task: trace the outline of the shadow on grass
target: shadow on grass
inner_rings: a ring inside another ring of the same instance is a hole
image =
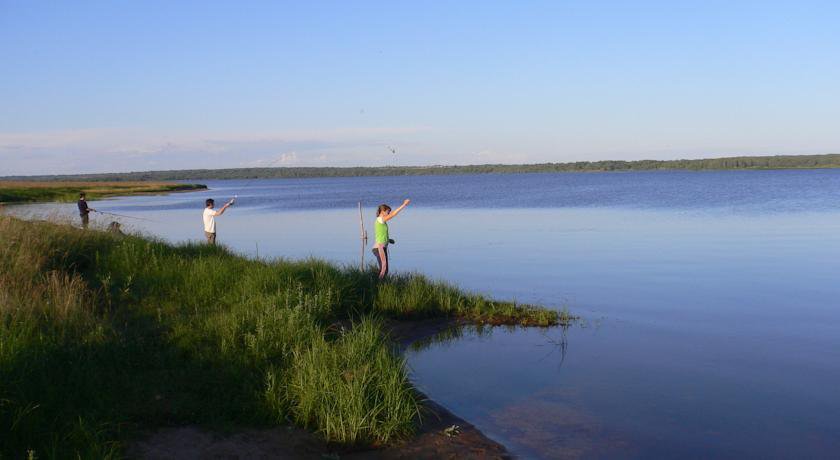
[[[164,426],[199,424],[220,428],[235,424],[266,426],[274,419],[266,409],[261,397],[263,375],[252,367],[221,358],[209,359],[173,344],[155,319],[139,315],[120,314],[111,318],[111,327],[117,332],[96,343],[75,343],[68,341],[39,346],[32,344],[2,363],[0,373],[4,378],[0,385],[0,430],[3,434],[2,453],[19,459],[31,450],[40,458],[120,458],[120,441],[143,429]]]

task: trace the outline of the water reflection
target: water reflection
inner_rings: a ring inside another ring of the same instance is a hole
[[[543,362],[548,361],[552,359],[556,359],[559,353],[559,359],[556,364],[558,371],[561,369],[565,361],[568,348],[568,343],[567,330],[571,325],[561,325],[559,328],[559,336],[550,336],[548,331],[543,332],[543,336],[546,344],[545,346],[548,350],[547,353],[538,361]]]
[[[565,358],[568,346],[567,330],[574,326],[580,327],[583,323],[578,320],[573,320],[568,323],[549,327],[526,327],[515,325],[499,325],[473,324],[458,322],[451,323],[439,331],[421,337],[412,341],[406,349],[413,352],[420,352],[433,347],[438,348],[443,348],[453,345],[467,337],[483,339],[490,339],[494,333],[500,331],[508,334],[512,334],[518,331],[531,330],[539,331],[544,340],[543,346],[548,350],[541,360],[547,360],[552,357],[558,360],[558,370]]]
[[[433,347],[445,347],[456,343],[465,336],[490,337],[495,326],[464,324],[459,324],[455,323],[450,325],[442,330],[420,338],[411,342],[407,349],[414,352],[418,352]]]

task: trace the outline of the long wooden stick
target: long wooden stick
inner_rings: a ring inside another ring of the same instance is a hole
[[[361,202],[358,202],[359,215],[360,223],[360,232],[361,230],[360,238],[365,241],[367,241],[368,237],[364,226],[364,222],[363,218]]]
[[[358,202],[359,215],[360,223],[360,243],[361,247],[360,260],[360,270],[364,270],[364,266],[365,250],[368,237],[364,226],[364,222],[363,218],[361,202]]]

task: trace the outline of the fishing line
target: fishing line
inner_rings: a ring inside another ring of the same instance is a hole
[[[139,217],[125,215],[103,211],[96,210],[95,212],[102,214],[105,214],[117,217],[129,218],[134,219],[147,221],[152,222],[158,222],[151,219]]]

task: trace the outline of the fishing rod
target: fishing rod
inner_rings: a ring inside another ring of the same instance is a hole
[[[92,209],[91,210],[92,212],[96,212],[102,214],[110,215],[116,217],[128,218],[133,219],[146,221],[151,222],[158,222],[151,219],[140,217],[126,215]],[[234,195],[234,196],[228,203],[232,206],[235,202],[236,198],[238,198],[238,195]]]
[[[105,211],[94,210],[93,212],[97,212],[97,213],[109,215],[117,217],[129,218],[134,219],[147,221],[152,222],[157,222],[153,220],[146,218],[131,216],[114,213],[109,212]]]

